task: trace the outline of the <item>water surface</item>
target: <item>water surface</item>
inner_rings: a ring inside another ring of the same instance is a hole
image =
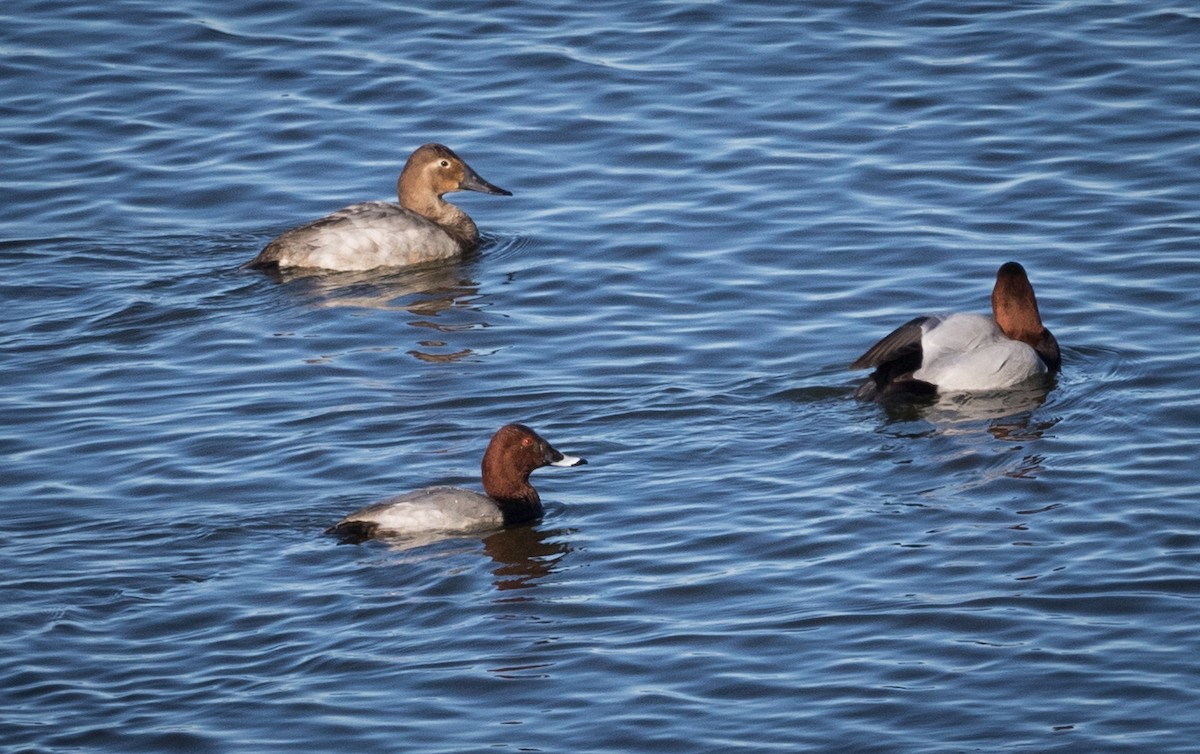
[[[443,3],[401,8],[384,3],[106,3],[89,7],[14,0],[0,10],[0,143],[5,153],[0,245],[4,390],[0,402],[4,521],[0,528],[0,738],[11,752],[112,751],[1192,752],[1200,703],[1200,478],[1196,466],[1200,283],[1200,13],[1166,2],[998,3]],[[995,268],[1013,258],[1027,267],[1066,364],[1053,389],[893,413],[855,402],[849,362],[893,327],[924,311],[985,310]],[[424,141],[445,142],[514,197],[457,196],[487,236],[480,253],[444,266],[376,273],[267,276],[237,269],[278,232],[354,201],[389,197],[406,155]],[[535,474],[548,514],[536,526],[407,546],[341,546],[321,531],[356,506],[428,483],[475,485],[486,439],[506,421],[523,421],[590,465]]]

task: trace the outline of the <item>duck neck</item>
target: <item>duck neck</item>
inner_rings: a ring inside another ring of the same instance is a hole
[[[506,524],[519,524],[534,520],[541,516],[542,510],[539,493],[528,483],[529,473],[513,476],[510,470],[507,475],[501,470],[496,470],[489,474],[485,458],[483,473],[483,487],[488,496],[495,501],[502,511]]]
[[[443,213],[439,218],[434,220],[465,249],[471,249],[478,245],[479,236],[477,227],[468,215],[456,206],[443,200],[439,200]]]
[[[397,186],[400,205],[435,223],[450,235],[465,249],[477,246],[479,238],[477,227],[468,215],[455,205],[445,201],[443,197],[427,190],[423,191],[411,183],[402,175]]]
[[[1048,329],[1043,328],[1042,335],[1037,344],[1034,345],[1034,349],[1045,364],[1049,372],[1056,375],[1061,369],[1061,354],[1059,345],[1056,339]]]

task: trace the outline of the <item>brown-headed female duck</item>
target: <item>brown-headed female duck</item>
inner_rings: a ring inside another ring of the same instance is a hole
[[[1061,366],[1060,348],[1055,338],[1042,322],[1033,288],[1023,267],[1015,262],[1007,262],[999,268],[992,294],[992,315],[965,313],[920,316],[898,328],[874,345],[851,365],[852,369],[875,368],[855,394],[862,400],[883,400],[893,397],[932,395],[940,393],[995,391],[1010,388],[1027,381],[1057,374]]]
[[[484,495],[472,490],[449,486],[427,487],[370,505],[347,516],[326,531],[346,539],[359,540],[378,535],[406,535],[432,532],[466,533],[528,523],[540,518],[543,511],[539,495],[529,482],[529,476],[535,470],[547,465],[568,467],[586,464],[586,459],[563,455],[529,427],[521,424],[509,424],[500,428],[493,436],[485,452],[481,466]]]
[[[510,192],[487,182],[449,148],[439,144],[425,144],[411,154],[398,180],[397,188],[399,203],[373,201],[354,204],[301,226],[286,231],[270,242],[248,266],[317,268],[344,271],[403,266],[449,258],[475,248],[479,242],[478,228],[466,213],[443,199],[443,194],[468,189],[488,194],[511,196]]]

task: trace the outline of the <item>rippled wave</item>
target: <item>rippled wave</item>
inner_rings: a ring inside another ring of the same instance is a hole
[[[0,406],[6,522],[0,531],[3,741],[18,751],[657,751],[1190,751],[1195,748],[1197,551],[1195,358],[1200,289],[1198,13],[1168,3],[774,3],[446,4],[399,8],[385,3],[77,5],[15,0],[0,10],[0,134],[6,175],[0,253],[5,391]],[[985,311],[996,266],[1012,258],[1028,268],[1047,323],[1063,345],[1065,369],[1050,392],[948,400],[898,413],[854,402],[851,360],[904,317],[944,310]],[[485,234],[480,252],[447,265],[364,274],[264,274],[239,270],[278,231],[356,201],[389,198],[409,151],[436,139],[515,194],[502,203],[454,194]],[[480,537],[342,547],[322,529],[364,503],[427,483],[476,485],[483,444],[500,423],[523,420],[591,462],[575,474],[536,473],[548,513],[540,524]]]

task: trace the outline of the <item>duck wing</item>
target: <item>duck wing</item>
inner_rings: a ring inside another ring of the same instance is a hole
[[[461,251],[459,244],[435,223],[397,204],[378,201],[354,204],[301,226],[286,231],[268,244],[250,266],[262,267],[271,265],[326,268],[332,270],[364,270],[384,266],[401,266],[451,257]]]
[[[920,366],[921,350],[921,342],[928,324],[937,322],[937,317],[919,316],[898,327],[871,347],[850,365],[850,369],[860,369],[871,368],[902,360],[911,361],[915,355],[915,362],[911,368],[902,371],[912,371]]]

